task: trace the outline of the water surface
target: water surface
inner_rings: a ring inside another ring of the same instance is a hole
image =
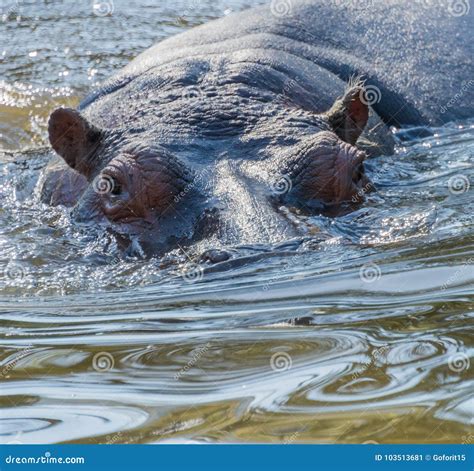
[[[472,443],[473,401],[472,353],[473,283],[473,192],[474,123],[466,121],[422,132],[398,131],[396,154],[376,157],[368,163],[369,173],[378,189],[358,211],[336,219],[313,217],[300,222],[309,228],[307,237],[276,247],[270,245],[233,248],[238,264],[201,265],[192,255],[179,249],[160,259],[125,258],[108,232],[73,223],[66,208],[50,208],[40,203],[36,188],[48,156],[46,124],[50,111],[60,105],[74,106],[93,87],[153,43],[192,26],[249,6],[250,1],[115,2],[113,11],[93,9],[92,2],[30,1],[2,10],[0,30],[0,442],[33,443],[79,442],[84,443],[228,442],[397,443]]]

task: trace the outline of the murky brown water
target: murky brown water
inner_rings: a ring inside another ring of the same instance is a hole
[[[473,180],[474,126],[468,122],[449,125],[421,141],[401,141],[396,156],[381,156],[370,162],[369,172],[379,189],[359,211],[335,220],[315,216],[310,222],[328,236],[322,245],[308,239],[291,247],[240,247],[236,253],[250,258],[238,268],[202,269],[191,264],[179,250],[170,255],[174,261],[124,259],[108,234],[72,223],[66,210],[41,205],[35,190],[42,167],[48,158],[45,126],[50,110],[62,104],[75,105],[88,90],[154,42],[196,24],[248,6],[246,1],[115,2],[112,16],[96,15],[90,2],[30,1],[4,11],[0,27],[0,404],[0,441],[31,443],[73,442],[92,443],[143,443],[163,441],[378,443],[426,442],[433,443],[471,443],[474,404],[472,367],[473,269]]]

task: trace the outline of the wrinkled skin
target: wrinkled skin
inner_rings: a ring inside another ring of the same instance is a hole
[[[183,241],[212,236],[226,243],[278,242],[298,235],[298,229],[277,209],[282,205],[297,206],[305,211],[337,214],[363,202],[365,194],[373,189],[363,167],[368,152],[389,152],[392,144],[387,125],[430,125],[472,116],[472,89],[464,90],[465,97],[442,112],[442,104],[448,102],[473,69],[469,38],[469,18],[453,18],[407,1],[374,5],[369,11],[359,10],[348,2],[346,9],[323,2],[294,0],[290,17],[276,17],[266,6],[226,18],[195,29],[150,48],[98,90],[83,101],[78,110],[60,109],[53,112],[49,122],[49,141],[62,160],[53,160],[45,178],[41,196],[46,203],[72,206],[77,220],[105,222],[122,234],[138,234],[160,251]],[[415,72],[424,80],[412,83]],[[379,96],[370,101],[375,86]]]

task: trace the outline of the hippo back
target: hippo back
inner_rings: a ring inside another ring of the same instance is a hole
[[[282,0],[212,22],[161,42],[144,52],[82,103],[82,109],[100,98],[124,87],[148,71],[159,77],[161,72],[172,69],[185,61],[199,66],[192,83],[199,84],[205,69],[221,67],[220,57],[230,58],[233,63],[269,63],[280,72],[303,87],[308,94],[317,97],[322,111],[330,101],[322,91],[318,70],[325,69],[346,82],[354,75],[362,75],[374,93],[373,108],[387,124],[402,125],[437,124],[473,116],[474,81],[472,77],[473,47],[471,37],[473,13],[452,3],[435,2],[430,6],[427,1],[397,0],[375,0],[371,2],[341,2]]]

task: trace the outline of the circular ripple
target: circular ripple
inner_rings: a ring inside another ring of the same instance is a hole
[[[50,421],[42,419],[34,419],[18,418],[14,419],[6,418],[0,418],[0,428],[2,432],[2,435],[17,436],[17,434],[38,432],[47,428],[51,425]]]
[[[28,346],[23,349],[15,351],[0,362],[0,372],[5,376],[12,376],[17,374],[21,374],[26,371],[30,374],[33,370],[39,374],[43,370],[48,374],[53,368],[57,373],[60,369],[69,372],[87,358],[87,353],[70,349],[57,348],[32,348]]]
[[[388,349],[385,358],[386,363],[390,365],[399,365],[416,362],[442,355],[449,349],[450,345],[441,341],[420,340],[418,341],[410,341],[397,344]]]
[[[85,405],[69,404],[53,404],[30,407],[20,407],[4,409],[0,409],[0,427],[2,431],[0,438],[0,443],[6,443],[14,441],[30,444],[39,444],[63,442],[83,439],[106,434],[116,433],[142,425],[148,419],[148,414],[141,409],[123,406],[117,407],[112,404]]]
[[[432,387],[423,381],[438,368],[446,366],[449,356],[456,352],[460,346],[455,340],[446,337],[438,340],[420,338],[419,340],[395,341],[391,344],[369,349],[367,345],[363,354],[353,355],[352,359],[346,355],[343,362],[335,358],[313,368],[314,377],[303,386],[287,403],[284,409],[288,412],[315,410],[323,404],[326,410],[333,408],[340,410],[356,410],[366,406],[367,401],[383,401],[385,405],[412,405],[413,397],[427,389],[433,398]],[[442,397],[443,393],[438,384],[437,394]]]

